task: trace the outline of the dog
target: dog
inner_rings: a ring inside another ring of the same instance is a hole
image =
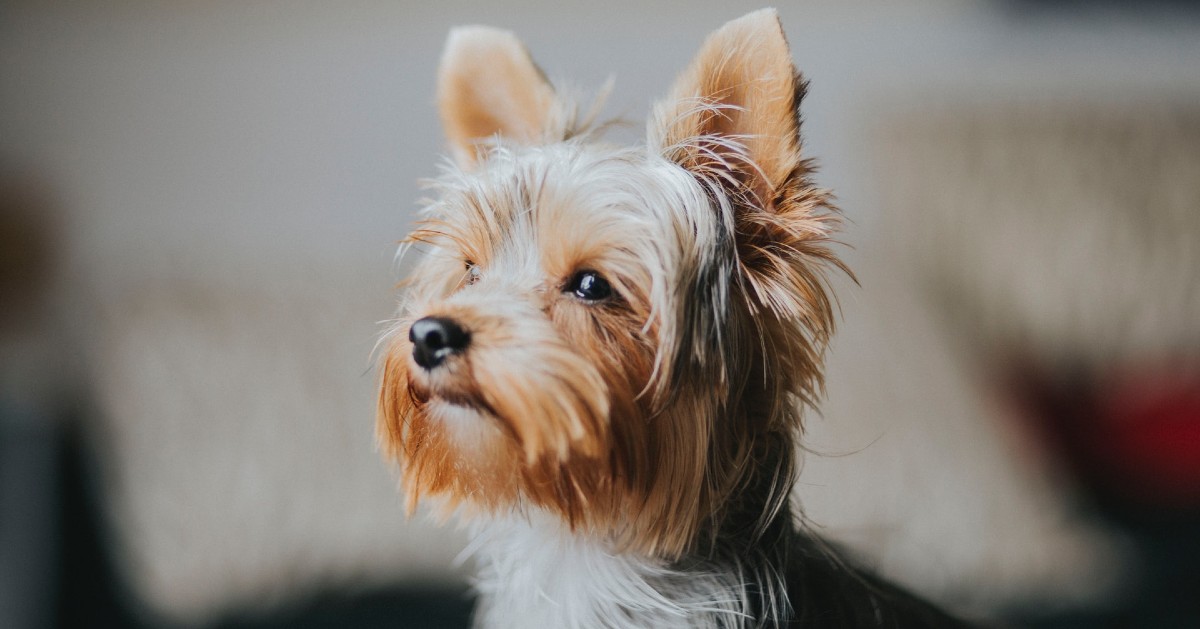
[[[651,116],[645,145],[621,148],[603,143],[595,115],[554,89],[512,33],[484,27],[455,28],[449,36],[438,76],[437,103],[454,158],[435,181],[420,224],[405,242],[423,250],[395,322],[383,339],[377,435],[385,457],[399,462],[410,511],[419,499],[432,498],[444,515],[461,517],[473,536],[468,552],[479,560],[477,625],[488,627],[952,627],[959,621],[849,563],[798,523],[790,495],[797,473],[802,411],[820,398],[824,354],[836,319],[827,275],[847,270],[830,247],[840,221],[829,192],[813,184],[813,164],[801,150],[799,106],[805,90],[775,11],[762,9],[715,30]]]

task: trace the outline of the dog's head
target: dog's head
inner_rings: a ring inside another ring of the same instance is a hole
[[[438,101],[455,160],[433,185],[436,194],[409,240],[424,254],[410,278],[400,316],[385,341],[378,427],[384,450],[401,462],[408,498],[439,494],[449,505],[492,512],[535,507],[556,514],[575,527],[658,556],[674,557],[694,546],[702,530],[718,526],[733,504],[750,492],[770,511],[786,502],[802,402],[811,402],[821,385],[821,362],[834,315],[822,272],[837,261],[826,247],[836,221],[827,192],[813,187],[800,145],[798,108],[805,84],[796,72],[776,14],[766,9],[735,20],[711,35],[651,118],[647,144],[624,149],[600,144],[572,103],[557,94],[517,40],[507,32],[475,27],[452,31],[440,68]]]

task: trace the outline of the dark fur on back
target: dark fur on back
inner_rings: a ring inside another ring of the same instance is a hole
[[[743,574],[757,582],[749,589],[752,594],[749,604],[755,618],[787,617],[792,620],[783,626],[810,629],[921,629],[969,627],[973,625],[955,617],[899,586],[879,577],[859,563],[852,553],[797,524],[789,502],[767,523],[762,520],[763,504],[770,499],[776,479],[759,474],[738,498],[720,533],[713,538],[707,553],[712,565],[739,565]],[[768,609],[781,597],[770,589],[779,582],[786,583],[789,610]],[[780,442],[773,458],[793,459],[790,444]],[[756,626],[765,627],[782,626],[768,620]],[[773,469],[774,465],[766,465],[759,469]]]

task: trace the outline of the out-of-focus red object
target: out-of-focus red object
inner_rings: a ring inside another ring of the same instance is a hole
[[[1109,461],[1125,480],[1126,490],[1152,492],[1147,498],[1175,502],[1200,503],[1200,375],[1161,372],[1125,373],[1112,378],[1111,385],[1099,391],[1099,429],[1094,442],[1099,463]]]
[[[1173,509],[1200,509],[1200,371],[1193,362],[1164,361],[1148,366],[1142,364],[1109,370],[1100,375],[1083,371],[1069,375],[1051,374],[1027,364],[1014,371],[1016,392],[1038,430],[1086,486],[1105,497],[1132,504]]]

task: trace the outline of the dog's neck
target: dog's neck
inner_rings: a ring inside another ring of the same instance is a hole
[[[728,629],[763,626],[791,616],[786,573],[795,524],[787,493],[777,505],[771,497],[782,486],[791,487],[793,443],[783,438],[762,440],[764,450],[756,467],[738,482],[742,489],[729,503],[720,520],[702,526],[692,553],[670,561],[622,549],[613,541],[572,529],[558,516],[533,508],[506,516],[483,518],[472,523],[472,544],[466,552],[480,563],[476,587],[481,597],[477,615],[477,627],[547,627],[579,629],[620,627]],[[738,417],[762,411],[745,404]]]
[[[570,530],[564,523],[543,513],[535,513],[477,522],[473,526],[473,541],[468,551],[481,564],[476,585],[481,598],[475,624],[485,627],[555,627],[585,629],[605,627],[692,628],[729,628],[746,626],[752,618],[787,613],[785,589],[773,565],[754,565],[755,558],[717,551],[710,557],[688,557],[672,563],[617,550],[611,543]]]

